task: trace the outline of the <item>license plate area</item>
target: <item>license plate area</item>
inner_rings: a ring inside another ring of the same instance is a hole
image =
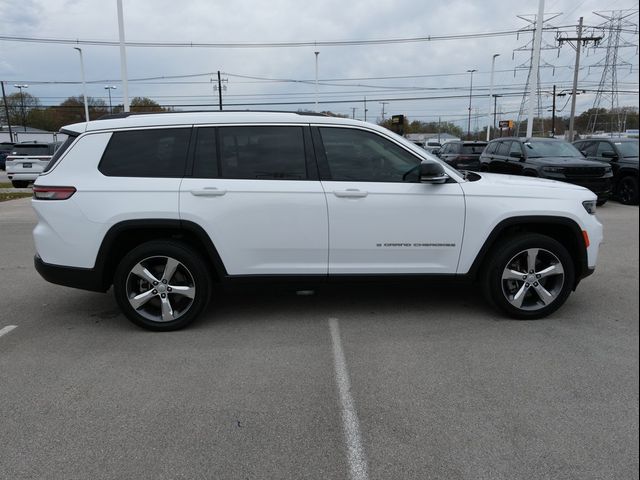
[[[26,163],[22,163],[22,167],[25,168],[32,168],[32,163],[28,162],[24,162]]]

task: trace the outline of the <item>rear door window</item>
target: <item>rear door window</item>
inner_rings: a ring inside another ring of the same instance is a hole
[[[171,128],[169,129],[157,129],[122,131],[114,132],[106,148],[99,165],[99,171],[107,176],[130,177],[152,177],[167,178],[184,176],[185,167],[191,132],[191,128]]]
[[[499,146],[497,148],[496,155],[501,156],[508,156],[510,149],[510,144],[513,142],[499,142]]]
[[[223,178],[236,179],[266,179],[303,180],[307,179],[307,173],[303,131],[303,127],[293,126],[247,126],[237,127],[219,127],[220,169],[219,176]]]

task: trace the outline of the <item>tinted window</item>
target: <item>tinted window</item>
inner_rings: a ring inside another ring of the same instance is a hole
[[[584,152],[588,156],[595,156],[596,149],[597,145],[598,142],[589,141],[586,141],[582,142],[578,142],[574,144],[575,147],[582,152]]]
[[[511,145],[509,151],[510,155],[512,153],[522,154],[522,151],[520,143],[513,141],[515,142],[511,142]]]
[[[523,143],[528,156],[529,157],[582,157],[582,154],[571,144],[565,141],[555,140],[532,139]]]
[[[355,129],[339,128],[320,128],[327,162],[332,180],[383,182],[417,181],[417,175],[409,175],[403,180],[403,176],[420,164],[421,160],[415,157],[397,145],[376,134]]]
[[[449,147],[449,151],[447,153],[453,154],[457,154],[460,153],[461,148],[461,144],[455,143],[451,143]]]
[[[491,142],[493,143],[489,143],[484,153],[489,154],[494,154],[497,148],[498,142]]]
[[[497,148],[496,155],[504,156],[508,156],[508,155],[510,148],[510,144],[513,142],[499,142],[499,144]]]
[[[195,151],[193,176],[197,178],[214,178],[218,176],[218,170],[216,132],[216,128],[199,128],[197,131],[197,137]]]
[[[29,156],[34,155],[49,155],[49,148],[48,144],[41,144],[37,145],[33,144],[27,145],[15,145],[11,153],[11,155]]]
[[[249,126],[245,127],[219,127],[220,153],[220,176],[225,178],[244,179],[282,179],[301,180],[307,178],[303,133],[302,127],[286,126]]]
[[[157,129],[114,132],[100,162],[99,169],[104,175],[111,176],[142,177],[183,177],[191,129],[186,127],[181,129]]]
[[[606,152],[614,153],[615,155],[615,151],[613,147],[610,143],[605,141],[600,141],[602,142],[598,142],[598,146],[596,156],[603,156],[603,153]]]
[[[53,155],[50,161],[47,165],[43,171],[43,173],[51,170],[58,160],[62,155],[69,147],[73,143],[78,136],[70,135],[57,149]]]
[[[462,149],[462,153],[465,154],[478,154],[478,155],[482,153],[485,147],[484,143],[479,145],[463,145]]]

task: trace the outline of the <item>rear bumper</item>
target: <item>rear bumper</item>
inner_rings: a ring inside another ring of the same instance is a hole
[[[47,264],[41,259],[39,255],[35,255],[34,260],[34,264],[36,269],[43,279],[51,283],[86,290],[100,292],[104,292],[108,290],[108,286],[105,286],[101,274],[94,269],[90,269]]]

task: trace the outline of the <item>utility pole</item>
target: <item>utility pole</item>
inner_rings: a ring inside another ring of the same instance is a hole
[[[315,111],[318,112],[318,61],[319,51],[314,51],[315,57]]]
[[[355,119],[355,115],[356,107],[351,107],[352,109],[352,119]]]
[[[490,110],[491,108],[491,98],[493,95],[494,72],[495,65],[495,61],[498,55],[499,56],[501,55],[499,54],[493,54],[492,61],[490,80],[490,92],[489,96],[490,104]],[[486,142],[487,140],[487,143],[490,139],[490,128],[489,124],[490,120],[490,116],[487,122]]]
[[[364,120],[366,123],[367,119],[367,114],[368,110],[367,108],[367,104],[366,95],[364,98]]]
[[[130,110],[128,87],[127,68],[124,24],[123,13],[122,0],[117,0],[117,10],[118,18],[119,38],[121,67],[121,74],[123,86],[123,112],[129,112]]]
[[[9,131],[9,135],[10,141],[14,141],[10,118],[9,117],[9,112],[7,102],[4,85],[4,81],[0,81],[0,83],[2,90],[2,95],[6,118]]]
[[[217,71],[218,85],[219,107],[219,109],[221,112],[223,108],[222,105],[222,88],[221,75],[219,70]]]
[[[473,81],[473,73],[477,71],[477,69],[471,69],[466,71],[471,74],[470,75],[470,87],[469,96],[468,117],[468,122],[467,139],[470,139],[471,114],[472,110],[472,103]]]
[[[530,138],[533,134],[533,125],[535,114],[535,105],[537,105],[538,95],[538,83],[541,45],[542,39],[542,32],[544,20],[544,0],[539,0],[538,14],[536,18],[536,26],[534,39],[532,64],[531,73],[531,82],[529,86],[530,96],[527,125],[527,131],[526,136]]]
[[[14,87],[19,89],[20,91],[21,105],[22,118],[23,128],[26,133],[26,118],[24,100],[24,95],[23,90],[24,88],[28,88],[28,85],[24,84],[15,84]]]
[[[390,102],[380,102],[382,106],[382,110],[381,114],[382,118],[382,122],[384,122],[385,118],[385,105],[389,103]]]
[[[578,77],[580,60],[581,45],[588,45],[589,42],[595,42],[596,44],[603,38],[602,36],[598,37],[593,36],[589,37],[582,37],[583,17],[580,17],[576,37],[560,37],[557,39],[560,45],[560,46],[565,42],[569,43],[576,51],[576,56],[574,70],[574,74],[572,90],[571,108],[568,141],[572,142],[574,138],[575,108],[576,102]],[[576,42],[575,45],[570,42]]]
[[[553,85],[553,90],[552,111],[552,117],[551,132],[551,136],[555,138],[555,123],[556,103],[556,85]]]

